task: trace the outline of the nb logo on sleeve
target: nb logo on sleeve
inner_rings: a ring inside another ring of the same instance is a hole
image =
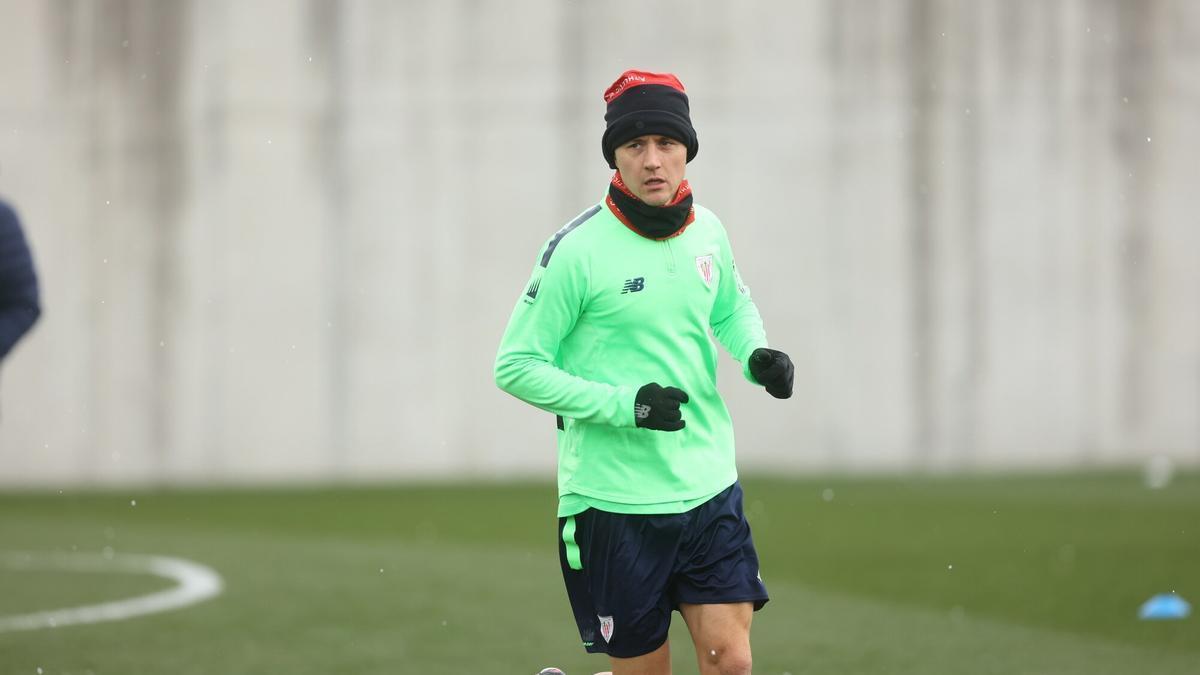
[[[621,292],[622,294],[639,292],[644,289],[645,281],[643,277],[638,277],[626,280]]]

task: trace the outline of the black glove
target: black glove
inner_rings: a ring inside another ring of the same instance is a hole
[[[749,366],[751,374],[757,382],[765,387],[767,392],[775,398],[786,399],[792,395],[794,375],[794,367],[789,357],[783,352],[766,348],[758,348],[750,355]]]
[[[637,427],[663,431],[679,431],[687,424],[681,419],[680,404],[689,402],[689,396],[683,391],[675,387],[663,387],[656,383],[649,383],[640,388],[635,397],[635,418]]]

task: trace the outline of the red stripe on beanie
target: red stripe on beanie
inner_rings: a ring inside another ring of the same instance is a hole
[[[655,84],[668,86],[682,92],[686,92],[681,82],[674,74],[666,73],[654,73],[636,70],[626,70],[604,93],[604,101],[609,103],[631,88],[643,85],[651,85]]]

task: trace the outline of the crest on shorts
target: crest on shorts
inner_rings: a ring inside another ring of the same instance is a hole
[[[606,643],[611,642],[614,630],[614,621],[612,616],[598,616],[600,623],[601,636],[603,637]]]
[[[701,277],[707,285],[711,285],[713,277],[713,255],[709,254],[696,257],[696,264],[697,270]]]

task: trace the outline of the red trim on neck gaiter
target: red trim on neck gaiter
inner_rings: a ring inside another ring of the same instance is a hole
[[[683,199],[691,192],[690,184],[685,178],[678,187],[674,197],[664,206],[672,206],[679,203]],[[611,182],[619,191],[636,200],[643,201],[629,190],[619,171],[615,172]]]
[[[636,227],[620,209],[610,195],[605,195],[605,203],[613,213],[627,228],[643,237],[648,236]],[[637,201],[643,201],[630,191],[618,171],[616,171],[611,181],[611,185],[627,196]],[[688,214],[682,226],[675,232],[665,237],[658,238],[648,237],[657,241],[661,241],[678,236],[684,232],[695,219],[695,211],[694,206],[689,209]],[[674,198],[666,206],[671,206],[677,204],[691,193],[690,183],[685,179],[680,183]]]

